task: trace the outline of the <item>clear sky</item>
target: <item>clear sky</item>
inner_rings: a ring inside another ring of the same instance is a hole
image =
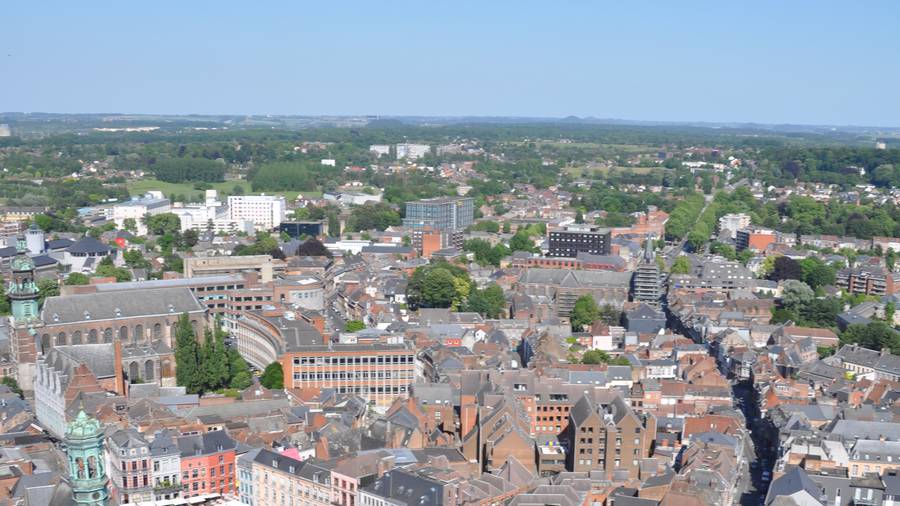
[[[708,1],[417,1],[125,1],[10,1],[0,11],[0,111],[329,115],[568,116],[675,121],[730,121],[885,126],[900,126],[900,1],[724,0]]]

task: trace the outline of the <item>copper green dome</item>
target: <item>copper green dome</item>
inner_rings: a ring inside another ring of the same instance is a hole
[[[67,425],[66,434],[66,438],[75,440],[80,439],[87,439],[96,437],[102,430],[100,422],[96,419],[88,415],[81,409],[75,419]]]

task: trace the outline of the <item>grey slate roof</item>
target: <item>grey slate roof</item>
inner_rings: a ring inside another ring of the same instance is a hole
[[[106,378],[115,376],[115,352],[113,343],[104,343],[102,344],[89,344],[58,346],[51,348],[46,357],[47,364],[66,375],[67,379],[71,379],[73,370],[80,364],[84,364],[99,378]]]
[[[229,419],[237,417],[246,416],[244,417],[263,415],[289,407],[290,403],[287,397],[278,399],[245,401],[222,405],[200,406],[192,408],[183,413],[185,418],[198,417],[214,414],[220,415],[223,419]]]
[[[885,462],[889,462],[900,457],[900,442],[896,441],[862,440],[858,440],[851,450],[854,459],[877,460]]]
[[[39,268],[57,264],[59,261],[47,255],[38,255],[31,258],[36,268]]]
[[[109,437],[119,449],[126,449],[147,447],[148,443],[142,434],[133,429],[129,428],[129,429],[118,430]]]
[[[889,422],[874,422],[854,420],[838,420],[830,433],[841,436],[846,440],[851,440],[856,438],[863,439],[879,439],[882,435],[886,440],[896,441],[900,441],[900,424]]]
[[[822,493],[818,485],[799,467],[795,467],[771,483],[766,500],[766,504],[770,504],[778,497],[790,496],[801,491],[805,491],[811,495],[814,499],[819,499]]]
[[[64,238],[59,239],[48,240],[46,246],[48,250],[56,250],[65,249],[69,247],[74,243],[72,240]]]
[[[393,499],[398,504],[425,506],[442,504],[443,494],[443,484],[425,478],[415,474],[395,469],[387,473],[363,490],[378,496]]]
[[[657,310],[646,304],[642,303],[635,308],[626,312],[626,316],[629,320],[644,319],[660,319],[665,320],[665,314],[661,311]]]
[[[301,476],[300,472],[305,463],[301,461],[280,454],[264,448],[258,450],[253,458],[254,461],[268,467],[277,469],[283,472]]]
[[[278,329],[284,341],[285,350],[280,350],[280,352],[307,349],[311,346],[321,345],[323,341],[322,335],[311,325],[302,320],[296,319],[288,319],[280,316],[274,317],[263,316],[262,311],[252,311],[256,314],[269,322]],[[281,343],[275,343],[277,349],[281,348]]]
[[[40,315],[45,324],[60,324],[134,317],[150,315],[164,315],[171,314],[177,316],[183,313],[197,313],[204,312],[205,308],[188,288],[160,288],[156,289],[138,289],[126,292],[103,292],[50,297],[46,299]]]
[[[150,444],[150,451],[152,456],[164,456],[178,454],[180,453],[180,449],[177,443],[176,432],[166,429],[156,433],[153,440]]]
[[[241,274],[225,275],[204,276],[193,278],[182,278],[138,281],[99,284],[95,286],[98,292],[119,291],[138,289],[169,288],[182,287],[190,287],[201,285],[205,286],[214,284],[225,285],[244,284],[247,282]]]
[[[722,433],[709,431],[691,436],[692,441],[702,442],[707,444],[711,444],[731,447],[736,449],[738,446],[738,440],[732,436]]]
[[[110,249],[109,247],[93,237],[87,236],[80,239],[70,246],[66,251],[75,254],[102,254],[104,255],[109,253]]]
[[[853,345],[844,345],[835,355],[836,359],[840,359],[841,361],[871,367],[877,371],[882,371],[894,374],[900,374],[900,356],[894,355],[889,353],[882,355],[880,352]]]
[[[627,288],[630,284],[632,274],[628,272],[600,271],[573,271],[558,269],[530,268],[525,271],[520,279],[520,283],[553,285],[557,285],[575,288],[580,287],[623,287]]]
[[[212,431],[197,435],[183,436],[178,438],[177,443],[182,457],[188,457],[213,454],[219,451],[225,451],[236,448],[236,442],[228,436],[226,432],[220,430],[218,431]]]

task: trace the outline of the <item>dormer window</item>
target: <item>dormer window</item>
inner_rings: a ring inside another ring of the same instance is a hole
[[[84,311],[83,315],[85,320],[89,320],[91,319],[91,315],[89,311]]]
[[[121,309],[117,307],[114,310],[116,318],[117,317],[121,317]]]
[[[57,313],[53,313],[52,318],[52,319],[54,322],[58,322],[59,320],[59,315]]]
[[[175,309],[173,305],[172,304],[168,304],[168,309],[169,313],[174,313]]]

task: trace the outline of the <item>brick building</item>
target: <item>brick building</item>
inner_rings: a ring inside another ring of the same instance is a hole
[[[858,268],[847,268],[839,270],[836,277],[836,286],[848,291],[849,293],[881,296],[895,294],[900,288],[900,274],[887,271],[885,268],[873,267],[862,267]]]
[[[327,341],[321,332],[296,312],[271,307],[264,310],[247,310],[235,321],[232,336],[236,342],[237,349],[248,362],[261,370],[287,353],[315,345],[321,345]]]
[[[617,396],[608,404],[600,405],[588,396],[583,396],[570,411],[570,422],[567,434],[569,445],[568,468],[576,472],[600,471],[611,477],[615,476],[634,479],[638,477],[641,460],[649,457],[656,434],[656,420],[651,414],[640,417],[634,413],[621,397]]]
[[[751,249],[757,251],[765,251],[767,247],[776,241],[776,234],[773,230],[760,228],[745,228],[736,231],[736,245],[738,250]]]
[[[226,432],[219,430],[196,435],[182,436],[177,441],[180,452],[181,478],[183,497],[189,497],[213,493],[217,493],[223,495],[235,493],[235,460],[237,444]]]
[[[188,288],[184,287],[168,288],[140,288],[132,290],[103,292],[47,297],[40,314],[44,326],[40,329],[41,347],[45,353],[53,346],[120,342],[124,345],[137,344],[151,344],[161,340],[171,348],[174,344],[174,327],[179,317],[184,313],[188,314],[196,335],[201,336],[207,325],[206,309]]]
[[[280,358],[284,373],[284,384],[286,388],[333,388],[342,394],[355,394],[381,407],[388,407],[397,396],[404,396],[417,376],[417,362],[415,350],[404,344],[342,344],[334,343],[326,345],[306,345],[287,350]]]

